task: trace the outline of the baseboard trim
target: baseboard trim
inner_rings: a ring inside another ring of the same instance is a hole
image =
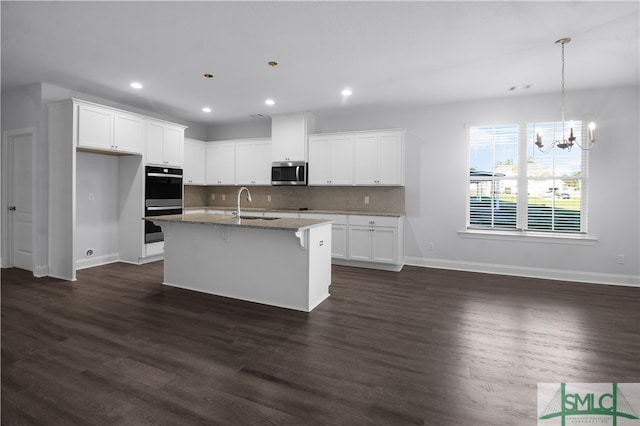
[[[33,272],[33,275],[38,278],[48,276],[49,274],[49,269],[48,265],[36,265]]]
[[[332,259],[332,264],[343,266],[347,266],[380,270],[396,272],[400,272],[404,264],[390,264],[371,262],[362,261],[358,261],[339,259]]]
[[[405,264],[407,265],[432,268],[505,275],[517,276],[544,279],[580,282],[598,284],[640,287],[640,276],[634,275],[612,274],[607,274],[588,272],[538,268],[471,262],[450,261],[446,260],[424,258],[410,257],[405,256]]]
[[[116,253],[111,254],[76,260],[76,270],[78,270],[98,266],[121,261],[120,260],[119,255],[120,254]]]

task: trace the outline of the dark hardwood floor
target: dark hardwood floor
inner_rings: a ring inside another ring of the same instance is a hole
[[[14,269],[2,270],[2,407],[2,425],[319,425],[536,425],[538,382],[640,382],[640,292],[638,288],[580,284],[409,267],[398,273],[333,266],[332,296],[309,314],[162,286],[162,262],[139,266],[118,263],[79,271],[77,282],[32,277],[29,272]]]

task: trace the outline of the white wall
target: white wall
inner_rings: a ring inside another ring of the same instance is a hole
[[[598,239],[594,245],[573,245],[526,241],[504,241],[462,238],[459,232],[465,228],[466,193],[468,182],[468,128],[472,125],[558,120],[559,116],[558,95],[522,96],[484,101],[405,109],[386,109],[316,113],[318,130],[322,132],[399,127],[407,129],[405,253],[407,263],[428,266],[586,281],[640,285],[640,228],[639,122],[638,91],[635,87],[567,93],[567,111],[569,116],[597,122],[597,147],[591,152],[588,225],[589,235]],[[625,255],[625,265],[617,264],[617,254]],[[427,242],[434,242],[434,251],[427,251]]]
[[[77,175],[76,198],[76,228],[74,250],[74,256],[78,268],[89,265],[113,261],[118,259],[119,242],[118,238],[119,214],[119,157],[115,156],[78,152],[76,171]],[[94,253],[89,257],[85,257],[86,249],[92,249]]]

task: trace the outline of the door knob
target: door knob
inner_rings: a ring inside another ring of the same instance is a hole
[[[8,208],[9,211],[14,211],[16,210],[16,206],[11,206],[9,207]]]

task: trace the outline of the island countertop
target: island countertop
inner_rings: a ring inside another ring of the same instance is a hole
[[[182,214],[145,217],[144,220],[156,222],[172,222],[193,223],[209,225],[218,225],[234,227],[245,227],[267,229],[298,231],[307,229],[333,222],[332,221],[323,219],[282,218],[278,218],[251,216],[250,214],[243,214],[240,220],[233,216],[209,213],[184,213]]]

